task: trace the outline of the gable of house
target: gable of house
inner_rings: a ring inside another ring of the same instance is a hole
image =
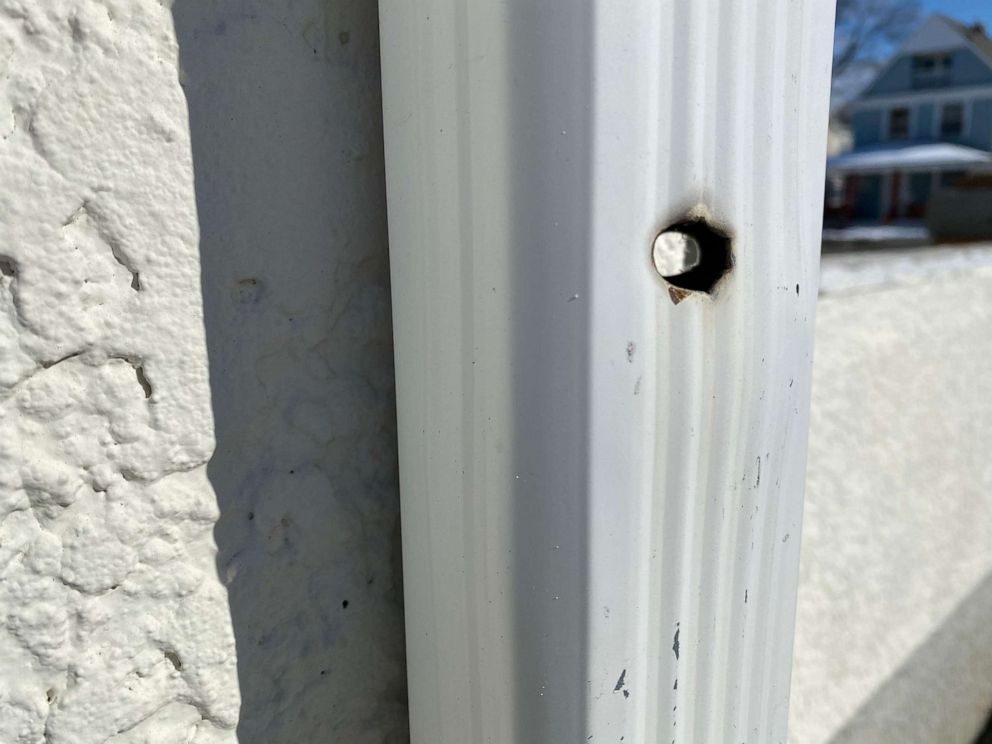
[[[969,27],[939,15],[930,18],[898,51],[870,85],[850,106],[852,131],[856,148],[884,145],[890,141],[933,140],[949,142],[992,151],[992,41],[980,27]]]
[[[890,62],[862,95],[861,99],[917,92],[923,90],[992,85],[992,42],[980,28],[970,28],[938,14],[928,20],[896,53]]]
[[[903,54],[899,56],[865,92],[863,98],[914,92],[931,88],[938,89],[987,85],[992,84],[992,65],[980,57],[971,49],[963,48],[932,56],[936,60],[949,60],[949,68],[944,78],[933,77],[934,82],[928,83],[925,76],[919,75],[916,67],[917,61],[932,55]]]

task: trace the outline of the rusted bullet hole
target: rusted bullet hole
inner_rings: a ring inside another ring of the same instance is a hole
[[[655,238],[652,248],[652,259],[658,273],[671,285],[670,293],[676,304],[692,292],[711,293],[719,280],[732,268],[731,241],[726,234],[701,218],[691,218],[679,222],[665,229]]]

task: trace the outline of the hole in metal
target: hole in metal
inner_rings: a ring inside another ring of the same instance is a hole
[[[688,291],[709,293],[732,266],[731,248],[729,237],[703,219],[693,218],[677,223],[665,229],[655,238],[652,249],[652,259],[657,272],[675,289],[685,291],[671,292],[676,303],[684,298]]]

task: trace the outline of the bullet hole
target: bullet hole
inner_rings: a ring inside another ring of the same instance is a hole
[[[247,518],[249,521],[253,521],[255,517],[254,512],[248,512]]]
[[[652,258],[655,268],[670,286],[671,299],[677,304],[692,292],[711,293],[719,281],[732,268],[731,242],[727,235],[701,217],[692,217],[676,223],[662,231],[655,239],[652,246]]]
[[[14,277],[17,273],[16,263],[9,257],[0,255],[0,274],[7,277]]]
[[[164,652],[164,657],[168,660],[177,671],[181,671],[183,669],[183,665],[181,659],[177,653],[170,650]]]
[[[327,670],[320,670],[320,675],[321,677],[326,676]]]
[[[56,697],[56,691],[53,689],[48,689],[46,692],[46,700],[48,704],[53,703]]]
[[[343,609],[347,609],[349,605],[349,600],[346,599],[342,601],[342,607]]]

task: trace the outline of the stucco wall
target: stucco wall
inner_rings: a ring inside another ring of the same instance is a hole
[[[4,3],[0,15],[0,54],[7,63],[2,120],[0,215],[0,386],[0,742],[137,742],[157,731],[155,741],[178,741],[176,732],[191,733],[194,742],[230,741],[238,713],[238,687],[227,595],[215,572],[212,529],[219,510],[205,468],[213,443],[188,130],[169,12],[155,3]]]
[[[171,9],[151,0],[12,0],[0,4],[0,56],[6,65],[0,121],[0,480],[0,742],[162,742],[401,742],[406,734],[390,335],[375,1],[346,0],[273,2],[181,0]]]
[[[178,0],[173,9],[189,118],[200,229],[201,278],[217,449],[207,471],[220,505],[218,569],[228,587],[243,704],[238,733],[243,744],[336,741],[376,744],[404,741],[406,720],[395,428],[376,0]]]
[[[852,283],[845,289],[836,272],[825,270],[826,291],[818,306],[811,429],[789,741],[795,744],[838,743],[967,744],[982,726],[992,700],[992,447],[992,333],[992,267],[945,271],[933,266],[923,275],[916,271],[914,255],[907,253],[898,278],[878,266],[847,267]],[[960,251],[978,260],[987,254],[972,248]],[[927,258],[939,262],[948,249],[939,249]]]

